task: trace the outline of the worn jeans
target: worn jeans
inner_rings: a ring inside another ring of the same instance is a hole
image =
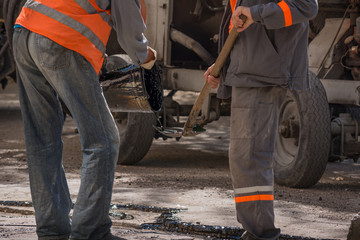
[[[16,28],[13,37],[14,54],[17,66],[19,94],[24,127],[31,192],[37,227],[37,232],[39,239],[60,239],[70,237],[76,239],[100,239],[110,232],[111,222],[109,212],[115,168],[118,155],[119,141],[118,131],[112,115],[108,107],[99,84],[97,74],[88,62],[79,54],[63,47],[45,37],[23,28]],[[64,118],[59,98],[65,103],[76,123],[80,136],[82,156],[81,182],[71,221],[69,215],[72,203],[62,163],[62,156],[63,144],[61,139]]]

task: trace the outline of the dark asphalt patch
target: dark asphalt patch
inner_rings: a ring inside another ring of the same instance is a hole
[[[167,208],[127,204],[124,205],[120,204],[111,204],[111,211],[110,215],[121,220],[130,220],[134,218],[131,215],[120,212],[120,213],[115,210],[130,210],[157,213],[161,213],[154,223],[149,223],[141,224],[141,229],[152,230],[156,230],[186,234],[203,236],[207,238],[218,239],[241,239],[241,236],[245,230],[241,228],[233,227],[216,226],[204,225],[181,222],[181,219],[174,215],[183,211],[187,211],[187,209]],[[0,201],[0,206],[27,207],[32,207],[32,203],[25,201]],[[322,239],[281,234],[279,240],[336,240],[334,239]]]

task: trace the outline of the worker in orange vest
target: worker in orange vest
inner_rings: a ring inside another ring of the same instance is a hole
[[[156,51],[150,48],[144,34],[145,27],[140,11],[139,0],[27,0],[16,22],[13,39],[13,49],[17,66],[19,94],[24,127],[32,199],[35,210],[36,229],[39,239],[114,239],[110,232],[111,224],[109,212],[115,168],[119,149],[119,134],[113,117],[104,98],[98,77],[105,55],[105,49],[112,27],[116,30],[119,43],[136,64],[150,70],[156,59]],[[64,119],[59,99],[65,103],[77,125],[80,136],[82,156],[81,182],[71,222],[69,216],[72,203],[62,163],[62,153],[63,145],[61,137]]]
[[[237,219],[246,230],[241,239],[250,240],[277,240],[280,235],[280,229],[276,228],[274,222],[274,185],[272,161],[274,152],[276,131],[278,126],[280,105],[286,94],[286,90],[305,90],[309,88],[309,76],[307,51],[308,39],[308,20],[316,16],[318,8],[316,0],[284,0],[280,1],[266,0],[229,0],[225,12],[220,28],[219,48],[221,49],[232,27],[236,27],[240,33],[230,54],[229,60],[223,68],[219,78],[215,78],[210,75],[212,67],[207,70],[203,76],[213,89],[218,87],[218,97],[225,99],[231,97],[231,119],[229,161],[234,191],[237,214]],[[239,17],[244,14],[248,19],[244,22]]]

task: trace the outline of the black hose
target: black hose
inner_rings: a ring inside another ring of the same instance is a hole
[[[202,5],[204,6],[209,10],[213,12],[215,12],[224,11],[225,7],[224,6],[220,7],[213,7],[208,4],[207,0],[201,0]]]

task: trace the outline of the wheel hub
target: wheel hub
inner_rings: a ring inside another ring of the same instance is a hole
[[[287,138],[298,138],[299,136],[299,122],[296,120],[292,119],[288,119],[283,121],[282,121],[278,129],[279,132],[282,137]]]

